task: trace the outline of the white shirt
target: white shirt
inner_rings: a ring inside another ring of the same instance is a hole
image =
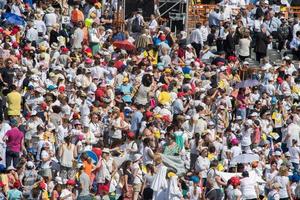
[[[58,23],[58,16],[54,13],[47,13],[46,15],[45,13],[44,20],[47,27],[52,26],[56,23]]]
[[[293,26],[293,38],[296,38],[296,34],[298,30],[299,32],[300,28],[300,23],[296,24]]]
[[[35,19],[34,24],[36,28],[39,33],[43,33],[43,35],[46,34],[47,29],[45,24],[44,21],[40,20],[36,20]]]
[[[299,160],[300,148],[298,147],[291,147],[289,148],[289,152],[291,155],[290,160],[291,162],[299,164]]]
[[[243,133],[241,144],[243,146],[247,146],[251,145],[251,136],[253,132],[253,129],[252,128],[248,128],[246,131],[244,128]]]
[[[81,28],[77,28],[74,32],[73,39],[73,43],[72,47],[75,48],[82,48],[82,43],[84,36],[83,30]]]
[[[192,31],[190,37],[190,43],[192,43],[201,44],[203,47],[203,41],[202,34],[200,30],[201,29],[196,29]]]
[[[281,199],[282,198],[288,198],[288,194],[286,186],[289,184],[289,178],[285,176],[277,176],[274,178],[274,182],[276,182],[280,184],[281,186],[279,193]]]
[[[233,158],[237,156],[242,154],[242,151],[240,146],[234,146],[231,148],[232,156]]]
[[[38,32],[35,28],[31,27],[27,32],[26,37],[26,39],[32,42],[33,41],[39,40],[38,39]]]
[[[249,177],[246,177],[242,179],[241,179],[240,183],[241,181],[240,187],[241,185],[241,191],[243,195],[242,194],[243,199],[252,199],[257,198],[255,187],[257,185],[255,180],[253,178]]]
[[[157,29],[158,25],[157,21],[154,19],[155,20],[151,20],[149,23],[149,28],[151,31],[155,31]]]
[[[287,129],[287,133],[289,136],[289,138],[287,138],[286,143],[287,143],[287,147],[290,148],[292,145],[292,140],[296,140],[298,143],[299,145],[300,141],[300,126],[296,125],[298,124],[291,123],[291,125],[290,123]]]
[[[206,178],[207,177],[207,173],[210,165],[210,162],[208,158],[206,157],[202,158],[204,157],[200,156],[197,159],[197,160],[195,164],[195,169],[196,171],[201,173],[202,177],[202,178]]]
[[[202,26],[201,25],[200,32],[201,30],[201,35],[204,43],[205,41],[206,43],[208,35],[210,31],[209,28],[210,27]]]
[[[50,166],[51,160],[49,160],[45,162],[42,161],[41,168],[44,169],[50,169]],[[50,156],[48,152],[44,150],[41,152],[41,159],[48,158]]]

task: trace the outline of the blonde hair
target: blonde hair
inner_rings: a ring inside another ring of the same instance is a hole
[[[285,166],[281,166],[279,169],[279,175],[282,176],[287,176],[288,174],[288,168]]]

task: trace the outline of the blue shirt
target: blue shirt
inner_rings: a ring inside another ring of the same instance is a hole
[[[139,131],[141,120],[142,122],[143,115],[140,111],[136,111],[133,115],[131,121],[131,131],[135,133],[137,133]]]
[[[294,37],[290,44],[290,48],[292,49],[295,48],[299,49],[300,43],[300,39],[296,37]]]

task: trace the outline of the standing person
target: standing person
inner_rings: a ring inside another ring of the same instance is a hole
[[[241,187],[242,197],[244,199],[259,199],[259,189],[257,184],[255,180],[251,177],[249,177],[249,175],[248,171],[244,171],[242,174],[242,178],[243,177],[240,182]]]
[[[238,53],[240,60],[244,61],[246,58],[250,57],[250,48],[251,42],[250,33],[248,32],[246,32],[242,34],[242,38],[239,39],[239,46]]]
[[[7,131],[2,140],[6,142],[7,149],[6,147],[6,165],[7,167],[11,166],[11,162],[13,162],[12,164],[15,168],[19,162],[20,154],[22,150],[26,152],[26,150],[24,144],[24,136],[22,132],[18,129],[18,121],[15,119],[11,119],[10,124],[10,125],[12,128],[11,130]]]
[[[72,170],[73,172],[72,166],[73,168],[73,162],[77,154],[75,145],[71,143],[71,139],[70,136],[66,136],[68,137],[65,137],[65,143],[62,144],[60,148],[59,156],[61,159],[61,177],[64,179],[68,179],[73,178],[72,175]]]
[[[3,142],[3,137],[5,136],[6,132],[10,130],[11,128],[11,126],[6,122],[2,120],[0,120],[0,148],[1,146],[0,157],[1,159],[0,164],[3,164],[5,167],[6,161],[5,162],[6,158],[6,145],[4,140]]]
[[[219,200],[223,199],[223,197],[222,186],[226,186],[228,185],[224,182],[222,180],[218,173],[217,169],[216,169],[218,165],[218,161],[217,160],[213,160],[210,164],[210,168],[208,172],[207,179],[207,187],[206,198],[209,199]]]
[[[51,29],[54,24],[58,23],[58,17],[56,13],[55,14],[55,9],[52,7],[50,7],[46,9],[46,12],[48,13],[45,14],[43,19],[44,19],[45,24],[47,28],[47,30],[49,33]]]
[[[279,170],[279,175],[274,178],[274,182],[276,182],[280,184],[280,189],[279,191],[280,199],[293,199],[292,196],[290,184],[288,174],[288,168],[285,166],[281,166]]]
[[[90,194],[89,187],[90,189],[90,178],[86,173],[84,170],[83,166],[81,166],[80,169],[79,177],[80,187],[80,191],[79,195],[77,199],[80,200],[89,200],[91,199]]]
[[[230,56],[234,56],[235,54],[235,45],[233,36],[234,32],[234,29],[230,27],[228,29],[228,33],[225,40],[224,41],[224,50],[226,54],[227,59]]]
[[[136,109],[137,109],[134,113],[132,117],[131,124],[131,131],[137,136],[138,136],[141,125],[142,120],[143,116],[143,112],[145,111],[144,108],[144,106],[140,105],[136,105]]]
[[[198,59],[200,57],[200,53],[201,49],[203,46],[203,41],[202,34],[200,29],[201,27],[201,23],[197,23],[196,25],[196,29],[191,32],[190,38],[190,42],[194,49],[195,49],[197,56]]]
[[[10,91],[7,96],[8,110],[8,116],[12,117],[15,116],[20,116],[21,112],[21,105],[22,99],[21,94],[15,89],[17,89],[15,85],[11,85],[9,89]]]
[[[255,48],[254,50],[256,54],[256,61],[258,61],[260,62],[262,58],[266,57],[267,53],[267,49],[269,42],[268,37],[266,33],[267,31],[265,27],[262,27],[261,30],[261,32],[257,32],[255,42]]]
[[[72,47],[75,51],[76,50],[80,51],[82,49],[82,45],[84,37],[84,33],[82,27],[83,29],[83,24],[84,23],[80,22],[74,26],[76,27],[76,28],[72,36]]]

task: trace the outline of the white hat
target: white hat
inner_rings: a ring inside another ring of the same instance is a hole
[[[288,152],[287,151],[284,155],[287,157],[290,157],[292,155]]]
[[[185,47],[189,48],[193,48],[191,44],[189,44]]]
[[[8,167],[7,170],[7,171],[12,170],[16,170],[12,165]]]
[[[238,115],[236,118],[236,120],[242,120],[242,117]]]
[[[250,114],[250,117],[255,117],[259,116],[257,112],[254,112]]]
[[[34,168],[35,166],[33,162],[32,161],[28,161],[26,164],[26,166],[30,168]]]
[[[290,60],[292,59],[288,56],[283,57],[283,60]]]
[[[187,115],[185,115],[185,120],[190,120],[191,118],[191,116]]]
[[[216,124],[212,121],[209,121],[208,124],[208,126],[214,126]]]
[[[46,127],[47,130],[49,131],[53,131],[55,129],[55,125],[52,123],[48,123]]]
[[[31,116],[33,116],[37,115],[37,111],[35,110],[34,109],[31,113]]]
[[[246,119],[245,125],[250,126],[253,124],[253,121],[249,119],[247,121]]]
[[[102,151],[102,153],[105,153],[110,154],[110,150],[108,148],[104,148]]]
[[[244,61],[243,64],[244,65],[249,65],[249,62],[248,61]]]
[[[63,181],[61,177],[57,176],[56,178],[55,176],[55,182],[57,182],[59,184],[63,184]]]
[[[275,151],[274,154],[276,156],[281,156],[282,152],[281,154],[281,151]]]

